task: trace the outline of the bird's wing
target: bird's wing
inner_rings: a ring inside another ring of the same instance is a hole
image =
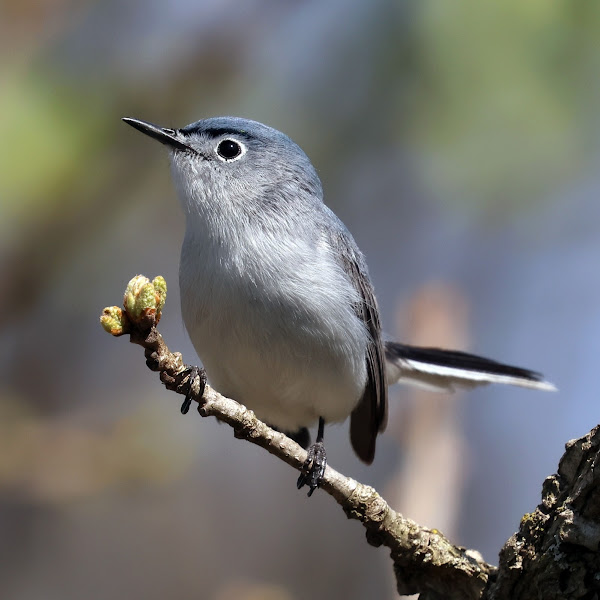
[[[351,415],[350,432],[352,446],[361,460],[370,465],[374,458],[377,434],[385,428],[387,417],[387,392],[385,359],[378,308],[373,289],[364,259],[351,236],[344,229],[330,232],[330,241],[344,270],[350,277],[360,296],[360,301],[355,308],[356,314],[365,324],[370,335],[366,359],[368,378],[363,396]]]

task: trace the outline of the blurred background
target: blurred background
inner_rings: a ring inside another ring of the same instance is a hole
[[[580,1],[328,1],[138,0],[2,0],[0,10],[0,596],[11,600],[137,598],[269,599],[396,597],[387,551],[367,546],[361,524],[348,521],[332,499],[319,491],[309,500],[295,489],[296,474],[263,451],[234,439],[229,428],[191,412],[185,419],[179,413],[180,398],[166,391],[145,365],[141,349],[103,333],[97,319],[104,305],[119,304],[125,284],[134,274],[164,275],[170,287],[161,329],[171,349],[181,351],[189,364],[197,361],[180,319],[177,273],[183,219],[171,183],[165,150],[120,122],[125,115],[177,127],[204,117],[228,114],[249,117],[283,130],[303,147],[321,174],[327,201],[353,233],[368,259],[387,332],[408,342],[457,347],[544,372],[561,390],[556,395],[497,386],[449,397],[392,389],[390,421],[371,468],[360,464],[349,448],[347,425],[328,429],[329,464],[346,474],[378,488],[395,508],[497,562],[497,551],[539,501],[542,480],[555,471],[566,440],[583,435],[598,422],[596,374],[600,331],[600,172],[597,167],[600,156],[600,3]]]

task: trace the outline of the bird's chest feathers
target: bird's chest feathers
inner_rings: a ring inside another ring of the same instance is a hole
[[[273,349],[279,344],[313,344],[313,338],[318,338],[320,344],[338,344],[340,340],[363,337],[362,324],[357,322],[353,308],[358,300],[357,292],[330,253],[328,247],[308,235],[302,236],[286,231],[278,235],[251,228],[237,232],[239,237],[201,236],[188,231],[182,249],[180,276],[182,311],[187,328],[198,352],[203,354],[203,344],[226,343],[247,346],[268,345]]]
[[[188,333],[212,381],[220,391],[244,403],[272,424],[290,428],[310,424],[319,414],[331,421],[343,419],[357,402],[364,387],[367,335],[363,323],[357,319],[353,307],[357,299],[353,286],[325,249],[316,244],[287,235],[281,236],[289,241],[285,246],[272,237],[254,237],[239,240],[239,245],[216,243],[187,235],[182,250],[180,277],[182,312]],[[315,401],[305,406],[307,395]],[[315,395],[314,388],[322,390]]]
[[[294,265],[301,261],[306,269],[308,263],[315,267],[315,254],[307,244],[295,243],[293,248],[285,247],[274,237],[237,231],[235,235],[203,237],[187,233],[182,250],[180,269],[180,283],[182,299],[182,310],[188,331],[198,330],[198,334],[212,335],[240,338],[259,335],[264,328],[264,320],[278,320],[282,311],[286,312],[289,319],[296,309],[295,303],[302,304],[303,295],[294,272]]]

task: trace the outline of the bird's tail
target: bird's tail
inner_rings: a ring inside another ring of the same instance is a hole
[[[557,387],[545,380],[541,374],[522,368],[508,365],[489,359],[463,352],[432,348],[423,348],[387,341],[385,345],[387,384],[405,383],[430,390],[439,391],[454,391],[494,383],[506,384],[546,391],[556,391]]]

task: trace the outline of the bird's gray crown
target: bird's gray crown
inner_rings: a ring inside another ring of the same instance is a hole
[[[277,130],[258,122],[238,117],[217,117],[200,120],[184,127],[179,130],[184,136],[203,135],[211,138],[215,138],[227,135],[235,135],[248,140],[260,140],[266,142],[273,142],[278,141],[281,143],[296,145],[289,137]]]

